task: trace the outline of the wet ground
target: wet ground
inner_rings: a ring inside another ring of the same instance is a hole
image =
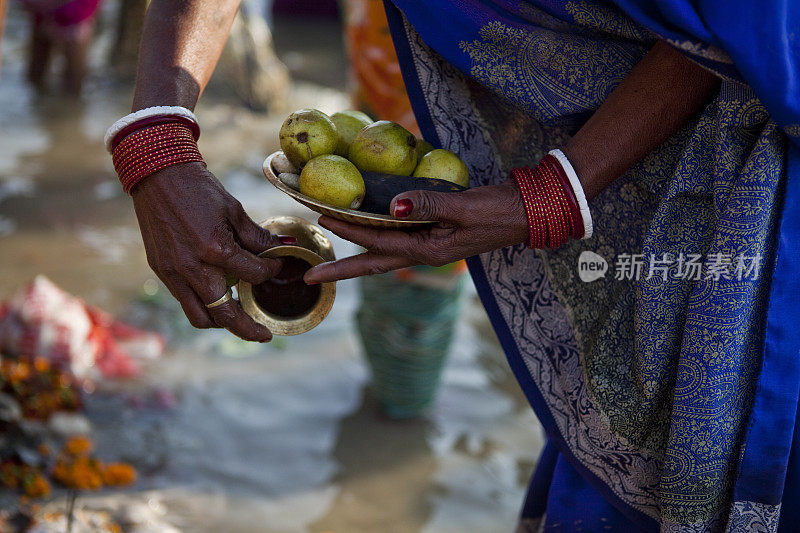
[[[106,126],[128,111],[131,86],[102,75],[110,36],[102,32],[93,53],[93,72],[80,101],[33,93],[24,83],[25,21],[12,4],[4,39],[0,100],[0,299],[41,272],[65,289],[133,323],[164,331],[170,340],[167,354],[136,382],[103,384],[87,404],[100,455],[134,461],[142,477],[133,490],[82,498],[83,505],[140,501],[181,530],[205,532],[308,531],[363,532],[383,531],[474,532],[511,531],[541,442],[540,428],[516,384],[470,286],[439,396],[428,418],[400,422],[384,419],[365,390],[367,377],[351,315],[359,302],[356,282],[341,282],[332,314],[314,331],[264,346],[242,343],[220,331],[193,331],[147,267],[130,201],[121,193],[101,141]],[[199,145],[210,167],[256,220],[279,214],[294,214],[315,221],[315,215],[265,184],[259,170],[264,156],[277,148],[277,130],[286,112],[258,115],[241,108],[227,95],[211,93],[197,108],[204,132]],[[336,22],[279,20],[276,41],[279,54],[294,73],[291,108],[311,106],[330,112],[347,107],[344,62]],[[338,257],[355,252],[350,244],[334,239]],[[157,401],[164,393],[177,401]]]

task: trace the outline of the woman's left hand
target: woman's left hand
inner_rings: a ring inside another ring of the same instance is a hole
[[[304,278],[308,284],[328,282],[368,275],[378,274],[397,269],[421,264],[439,266],[474,255],[527,241],[529,237],[528,220],[519,189],[512,180],[497,185],[479,187],[458,193],[447,193],[423,191],[411,191],[399,194],[392,200],[390,211],[397,218],[409,220],[437,220],[433,226],[415,231],[386,230],[355,225],[325,216],[320,217],[318,224],[339,236],[366,248],[366,253],[319,265],[309,270]]]

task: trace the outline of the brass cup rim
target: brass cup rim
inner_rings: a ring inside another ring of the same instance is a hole
[[[253,294],[252,285],[248,282],[241,280],[237,283],[237,290],[242,308],[253,320],[267,327],[273,334],[283,336],[292,336],[307,332],[319,324],[329,313],[335,300],[336,284],[332,282],[320,284],[320,293],[319,298],[315,305],[305,313],[296,317],[285,317],[265,312],[257,303]],[[269,249],[258,255],[265,258],[295,257],[305,261],[313,267],[326,261],[322,256],[306,248],[292,245],[281,245]]]

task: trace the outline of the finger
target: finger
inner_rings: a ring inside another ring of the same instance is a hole
[[[170,279],[169,283],[165,283],[172,294],[179,302],[184,312],[192,326],[199,329],[205,329],[218,327],[216,323],[209,314],[204,304],[190,286],[181,280],[175,279]]]
[[[228,289],[221,273],[209,269],[194,278],[191,283],[193,288],[203,302],[209,315],[219,327],[223,327],[244,340],[263,342],[267,342],[272,339],[272,333],[264,326],[257,323],[243,311],[237,301],[231,299],[221,305],[208,309],[206,305],[216,301],[225,294]]]
[[[297,243],[297,239],[293,236],[287,235],[276,235],[281,244],[286,245],[294,245]],[[226,282],[227,286],[231,287],[235,285],[239,282],[239,278],[237,276],[230,274],[226,274]],[[274,260],[281,266],[281,270],[284,264],[282,259],[279,258]],[[280,270],[275,274],[271,277],[277,276]]]
[[[412,266],[419,263],[407,258],[395,256],[387,256],[369,252],[345,258],[337,261],[320,264],[308,270],[304,277],[304,281],[309,284],[313,284],[337,281],[362,276],[380,274],[401,268]]]
[[[246,314],[236,300],[231,299],[223,304],[208,310],[216,324],[228,330],[232,333],[245,340],[265,343],[272,339],[272,333],[264,326],[255,322],[251,317]]]
[[[270,248],[281,244],[277,237],[267,230],[258,225],[248,216],[244,210],[240,207],[234,218],[233,223],[237,239],[241,247],[256,255],[261,253]]]
[[[196,328],[201,329],[205,329],[217,327],[215,323],[208,313],[202,302],[190,286],[183,282],[179,277],[160,272],[153,267],[153,271],[171,293],[178,301],[191,325]],[[158,263],[149,253],[157,248],[153,244],[152,234],[149,230],[150,226],[148,222],[140,220],[140,227],[142,230],[143,241],[148,252],[148,263],[154,265]],[[146,227],[148,231],[143,231]]]
[[[410,220],[431,220],[453,222],[458,222],[462,217],[464,209],[462,193],[448,193],[417,190],[400,193],[393,199],[390,205],[390,212],[396,218]]]
[[[279,259],[271,259],[256,257],[266,250],[275,246],[296,244],[297,240],[294,236],[274,235],[254,222],[240,206],[234,221],[234,229],[238,242],[245,251],[249,252],[245,267],[255,268],[253,277],[249,278],[239,275],[232,271],[227,272],[255,284],[260,284],[279,273],[283,265],[283,261]],[[254,266],[255,263],[260,263],[260,267]],[[263,272],[257,271],[264,268]]]
[[[319,219],[318,224],[340,237],[370,250],[378,252],[384,255],[407,255],[410,249],[418,244],[419,239],[411,232],[373,228],[349,223],[330,217],[324,216]]]
[[[228,232],[221,239],[210,242],[199,254],[203,262],[219,268],[227,274],[236,278],[244,280],[254,284],[260,284],[277,274],[282,266],[282,261],[273,259],[260,258],[239,246]]]
[[[283,265],[283,261],[279,259],[271,259],[258,257],[243,249],[235,245],[235,253],[229,256],[225,262],[216,264],[228,274],[256,285],[260,284],[273,277],[281,271]]]

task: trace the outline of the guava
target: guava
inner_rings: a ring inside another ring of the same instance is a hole
[[[354,110],[347,110],[331,114],[331,119],[335,125],[339,136],[339,141],[335,153],[343,157],[348,157],[351,143],[359,131],[365,127],[373,123],[373,121],[369,116],[362,112]]]
[[[418,139],[417,151],[418,161],[425,155],[435,149],[429,142],[422,139]]]
[[[365,190],[363,177],[355,165],[343,157],[331,154],[314,157],[305,166],[301,172],[299,180],[299,189],[301,193],[327,204],[341,208],[358,209],[363,201]]]
[[[417,164],[417,140],[415,136],[398,124],[388,121],[377,121],[359,131],[352,142],[349,152],[349,159],[362,171],[368,171],[401,175],[410,175],[414,170]]]
[[[280,128],[279,137],[281,148],[288,159],[295,167],[300,168],[310,160],[317,156],[334,153],[339,140],[336,127],[331,119],[325,114],[315,109],[302,109],[289,115]]]
[[[423,177],[440,179],[449,181],[465,187],[469,187],[469,177],[468,168],[458,156],[452,152],[441,149],[434,149],[422,157],[413,175],[415,177]]]

